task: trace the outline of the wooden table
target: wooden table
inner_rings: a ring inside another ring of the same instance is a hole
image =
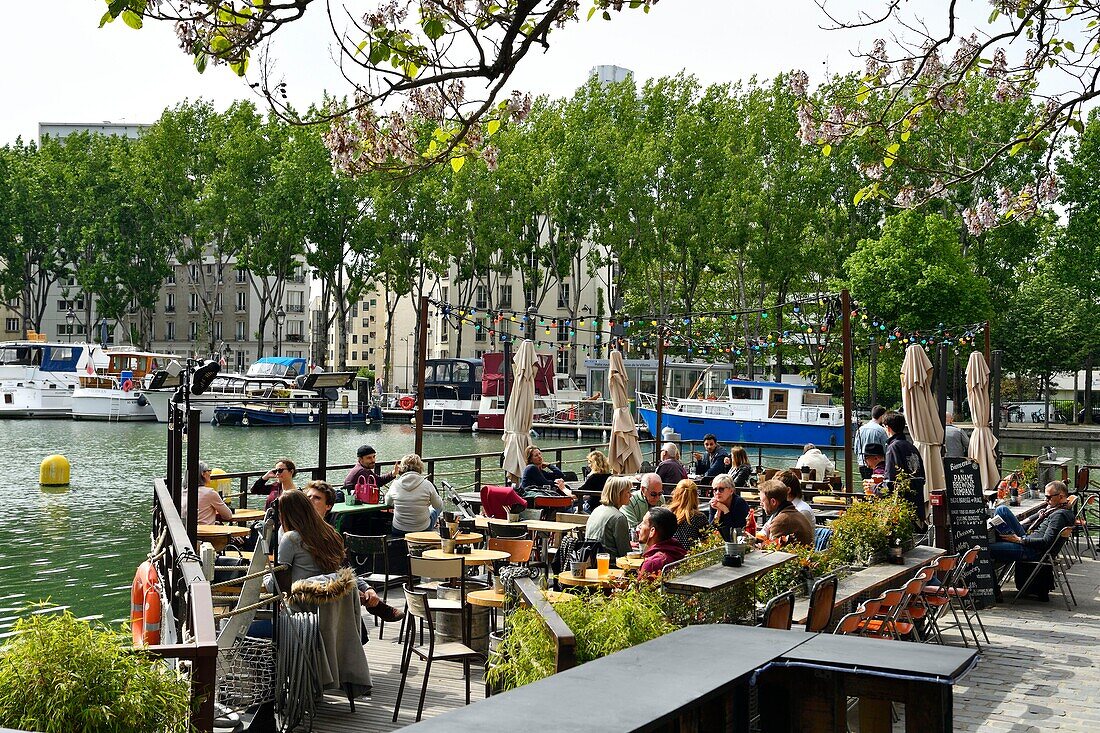
[[[428,549],[423,554],[424,557],[432,559],[455,559],[459,558],[464,559],[467,565],[483,565],[490,564],[496,560],[504,560],[511,556],[509,552],[494,550],[474,549],[468,554],[461,554],[447,553],[440,549]]]
[[[520,523],[524,525],[531,531],[540,532],[559,533],[573,531],[583,527],[584,525],[562,522],[542,520],[526,520]]]
[[[575,576],[571,571],[563,571],[556,576],[558,580],[562,585],[579,587],[609,587],[613,582],[622,578],[625,571],[618,569],[609,569],[608,575],[600,576],[597,570],[593,569],[588,569],[583,578]]]
[[[505,598],[503,592],[498,592],[491,589],[474,591],[467,594],[467,601],[472,605],[485,607],[500,608],[503,606]],[[559,603],[575,599],[577,596],[567,592],[544,591],[544,597],[552,604]]]
[[[873,597],[888,589],[899,587],[913,576],[918,568],[944,555],[946,551],[940,548],[925,546],[918,546],[905,553],[903,564],[882,563],[871,566],[840,579],[834,604],[834,619],[839,611],[846,612],[864,596]],[[809,598],[801,598],[796,601],[794,612],[794,623],[805,624],[809,608]]]
[[[233,511],[231,519],[229,521],[234,523],[243,522],[250,522],[262,519],[265,515],[265,511],[261,509],[256,509],[240,508]]]
[[[330,509],[330,513],[334,516],[334,527],[337,532],[341,532],[343,523],[345,518],[350,515],[368,512],[377,512],[390,507],[384,504],[361,504],[350,505],[345,502],[336,504]]]
[[[771,552],[760,550],[753,550],[744,556],[742,567],[727,567],[720,563],[674,578],[663,580],[663,586],[670,591],[683,594],[708,593],[725,589],[735,584],[755,579],[759,576],[779,566],[796,559],[795,555],[779,551]]]
[[[406,541],[423,544],[433,544],[439,546],[442,539],[438,532],[432,531],[406,533],[405,537]],[[453,538],[456,543],[461,545],[472,544],[477,544],[483,540],[483,534],[474,532],[461,532]]]
[[[616,559],[616,566],[626,571],[637,571],[642,565],[645,559],[641,557],[635,558],[630,558],[626,556],[621,556]]]
[[[251,528],[229,525],[197,525],[197,539],[208,542],[213,546],[215,550],[220,551],[226,547],[230,538],[247,536],[251,533]]]

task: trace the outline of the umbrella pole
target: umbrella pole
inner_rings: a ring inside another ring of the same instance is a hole
[[[948,346],[945,344],[941,344],[938,349],[937,394],[937,406],[941,425],[945,430],[946,426],[946,421],[948,386]],[[944,446],[941,446],[941,456],[944,452]]]
[[[424,419],[424,407],[425,387],[424,370],[426,361],[427,347],[428,298],[422,295],[419,302],[418,331],[418,356],[416,364],[420,375],[416,377],[417,385],[417,397],[414,453],[423,456]]]
[[[853,484],[853,432],[852,428],[853,410],[852,380],[853,374],[852,336],[851,321],[851,303],[849,290],[845,289],[841,291],[842,326],[843,336],[842,340],[844,424],[844,434],[845,486],[847,490],[852,490]]]
[[[661,425],[663,413],[664,381],[664,361],[665,357],[664,352],[665,344],[664,333],[658,333],[657,358],[658,362],[657,373],[655,416],[654,453],[654,465],[660,464],[661,439]]]
[[[991,421],[994,435],[999,442],[1001,430],[1001,350],[993,351],[990,372],[990,395],[992,400]],[[1001,452],[998,448],[996,453],[998,468],[1001,469]]]

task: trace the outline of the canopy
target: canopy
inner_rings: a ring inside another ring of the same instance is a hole
[[[514,380],[504,420],[503,448],[503,467],[506,473],[514,475],[517,479],[521,476],[526,465],[524,453],[530,442],[529,438],[534,408],[534,381],[537,364],[537,358],[533,342],[529,340],[523,340],[513,359],[513,368]]]
[[[622,356],[620,351],[611,351],[608,380],[613,410],[612,427],[608,449],[611,468],[617,474],[631,474],[640,471],[642,460],[636,424],[630,409],[628,379]]]
[[[940,420],[935,400],[931,391],[933,367],[923,348],[914,343],[907,348],[901,371],[902,397],[907,427],[920,454],[925,473],[925,501],[928,502],[931,490],[946,488],[942,449],[944,441],[944,427]]]
[[[991,408],[989,390],[989,370],[982,353],[976,351],[971,353],[966,370],[966,386],[974,428],[971,435],[967,455],[980,466],[983,489],[988,490],[996,489],[1000,476],[996,458],[996,447],[998,443],[991,426]]]

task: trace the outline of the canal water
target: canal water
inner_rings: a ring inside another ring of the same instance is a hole
[[[128,616],[128,595],[134,570],[148,552],[152,481],[165,473],[166,426],[158,423],[118,423],[0,420],[0,454],[5,460],[5,480],[0,485],[0,638],[7,633],[17,617],[27,612],[27,604],[45,601],[45,608],[70,608],[75,615],[117,622]],[[316,462],[317,432],[308,429],[274,428],[254,429],[204,426],[201,432],[201,459],[230,473],[269,467],[274,459],[286,456],[305,466]],[[357,446],[367,442],[375,446],[381,460],[393,460],[412,450],[415,439],[410,426],[386,425],[379,429],[336,428],[329,432],[329,463],[353,463]],[[424,455],[437,456],[499,451],[502,443],[498,434],[426,433]],[[71,485],[63,489],[45,489],[38,486],[38,469],[44,456],[59,452],[72,462]],[[1079,462],[1100,463],[1100,445],[1083,443],[1058,444],[1058,454]],[[1004,441],[1004,452],[1037,454],[1041,448],[1038,441]],[[582,441],[538,440],[542,447],[599,442],[591,437]]]

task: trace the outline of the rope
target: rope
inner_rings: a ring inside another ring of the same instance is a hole
[[[261,600],[256,603],[230,611],[214,615],[215,621],[220,621],[247,612],[258,609],[267,605],[276,600],[284,599],[286,594],[277,594],[279,595],[261,596]],[[236,596],[217,596],[220,597],[232,598]]]
[[[238,584],[244,581],[263,576],[271,572],[276,572],[289,569],[290,565],[283,564],[267,569],[227,580],[210,584],[211,589],[219,588],[228,586]],[[215,566],[222,569],[230,566]]]
[[[162,529],[162,530],[147,558],[152,563],[157,563],[164,555],[167,549],[164,547],[168,534],[167,529]]]

